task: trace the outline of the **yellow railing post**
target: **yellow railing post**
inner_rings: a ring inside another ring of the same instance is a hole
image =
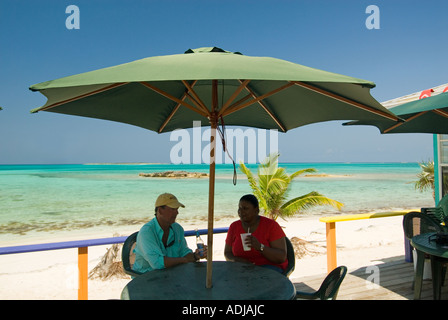
[[[410,211],[404,211],[383,212],[375,213],[358,214],[348,215],[340,215],[336,216],[324,217],[320,218],[319,221],[326,223],[326,232],[327,254],[327,270],[329,274],[333,269],[337,267],[336,238],[336,222],[349,221],[368,219],[389,217],[396,216],[403,216]]]
[[[327,222],[326,225],[326,230],[327,252],[327,272],[329,273],[334,269],[337,267],[336,243],[336,223],[334,222]]]
[[[78,278],[79,282],[78,289],[78,300],[87,300],[88,298],[88,247],[79,247],[78,250]]]

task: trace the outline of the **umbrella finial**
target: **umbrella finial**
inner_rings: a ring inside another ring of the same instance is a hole
[[[225,53],[242,54],[239,52],[232,52],[224,50],[218,47],[200,47],[202,48],[190,49],[189,49],[184,52],[185,54],[194,53],[208,53],[212,52]]]

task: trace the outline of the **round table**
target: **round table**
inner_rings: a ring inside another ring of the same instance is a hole
[[[419,300],[421,291],[422,284],[425,253],[430,255],[431,259],[431,264],[433,288],[433,297],[435,300],[439,300],[441,296],[442,265],[448,261],[448,245],[444,245],[436,243],[435,238],[436,233],[425,233],[413,237],[410,242],[413,247],[417,250],[417,262],[414,287],[414,298]]]
[[[235,262],[213,261],[212,286],[211,290],[206,288],[206,262],[188,263],[165,269],[150,271],[131,280],[122,291],[121,298],[128,300],[289,300],[295,297],[295,287],[287,277],[275,271],[254,265]]]

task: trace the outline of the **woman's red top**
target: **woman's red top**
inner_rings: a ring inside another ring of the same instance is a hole
[[[237,220],[231,224],[227,233],[226,244],[232,247],[232,251],[234,256],[248,259],[250,261],[256,265],[272,265],[277,266],[285,270],[288,264],[287,258],[282,264],[275,264],[264,257],[261,252],[258,251],[253,248],[249,251],[244,251],[243,248],[240,234],[248,232],[244,229],[241,220]],[[259,242],[267,247],[270,247],[270,242],[277,240],[286,236],[279,224],[275,221],[266,217],[260,216],[259,224],[255,232],[250,233],[257,238]]]

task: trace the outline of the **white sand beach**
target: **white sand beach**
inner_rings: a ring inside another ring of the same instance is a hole
[[[66,249],[52,251],[6,255],[0,256],[0,299],[77,299],[77,249]],[[336,224],[337,255],[338,265],[345,265],[352,270],[386,261],[404,259],[404,239],[402,227],[402,216],[394,216],[385,218],[340,222]],[[288,221],[278,220],[289,238],[297,237],[310,242],[309,248],[318,253],[306,255],[296,261],[295,271],[291,274],[290,279],[300,281],[301,277],[312,275],[325,274],[327,266],[326,257],[326,234],[325,223],[320,222],[318,217],[289,219]],[[88,287],[89,299],[119,299],[121,290],[131,279],[113,279],[111,280],[89,280]],[[95,267],[110,246],[89,247],[89,271]],[[225,260],[223,254],[225,234],[216,234],[214,238],[213,260]],[[227,227],[231,221],[217,221],[214,227]],[[182,224],[185,230],[190,230],[197,227],[206,228],[205,226]],[[120,230],[119,234],[126,235],[139,229],[133,227],[128,230]],[[191,248],[195,248],[195,237],[186,237]],[[111,237],[113,234],[102,234],[95,237],[90,236],[85,238],[94,238]]]

